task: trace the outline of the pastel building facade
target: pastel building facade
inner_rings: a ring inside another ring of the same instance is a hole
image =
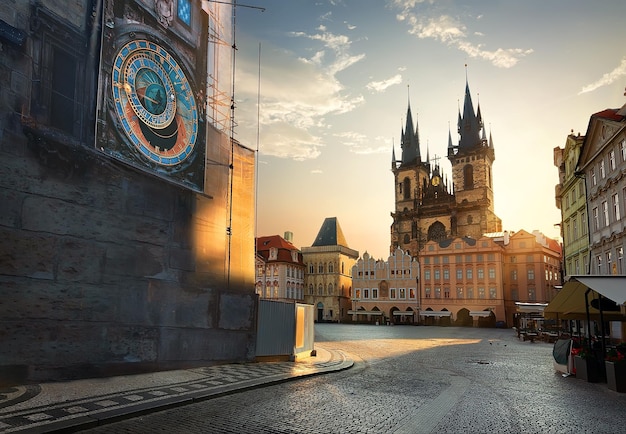
[[[258,237],[256,241],[256,282],[255,287],[257,295],[263,299],[304,302],[304,282],[305,266],[301,252],[290,242],[278,235],[270,236]]]
[[[571,133],[567,138],[564,148],[555,147],[554,152],[554,164],[558,168],[559,182],[556,186],[555,191],[556,206],[561,210],[561,234],[563,242],[563,276],[589,274],[589,246],[587,198],[586,192],[585,179],[577,170],[577,166],[585,137]]]
[[[419,273],[419,264],[415,257],[397,248],[386,261],[373,259],[367,252],[356,263],[352,268],[353,290],[350,295],[352,304],[350,312],[352,322],[376,322],[380,324],[395,323],[416,323],[419,319],[420,300],[418,291]]]

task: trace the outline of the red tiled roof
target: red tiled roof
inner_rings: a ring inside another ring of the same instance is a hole
[[[296,247],[291,243],[278,235],[258,237],[256,241],[257,250],[257,254],[262,257],[264,261],[269,262],[269,253],[271,248],[277,248],[277,258],[271,262],[288,262],[303,265],[302,255]],[[298,252],[297,261],[293,260],[292,254],[293,250]]]
[[[617,113],[619,109],[606,109],[604,110],[596,113],[591,116],[594,117],[598,117],[613,120],[620,121],[624,119],[624,116],[622,116]]]

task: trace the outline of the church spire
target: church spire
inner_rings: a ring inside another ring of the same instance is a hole
[[[413,118],[409,101],[408,105],[406,119],[406,125],[401,137],[402,159],[402,164],[416,164],[421,162],[421,158],[419,146],[419,132],[418,128],[413,126]],[[417,123],[417,117],[416,119],[416,125]]]
[[[459,145],[459,149],[470,149],[478,146],[481,142],[480,132],[482,128],[482,120],[480,110],[478,112],[478,117],[475,112],[472,101],[468,82],[466,77],[466,82],[463,112],[462,118],[459,112],[459,132],[460,136]]]

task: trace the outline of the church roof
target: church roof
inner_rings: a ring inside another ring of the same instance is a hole
[[[336,217],[327,217],[324,221],[320,229],[312,246],[314,247],[325,246],[333,246],[337,245],[341,246],[348,247],[346,240]]]

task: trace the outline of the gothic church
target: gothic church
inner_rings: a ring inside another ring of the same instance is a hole
[[[392,152],[392,170],[395,182],[395,211],[391,213],[392,218],[390,251],[400,248],[416,257],[425,243],[431,240],[438,241],[458,237],[469,237],[477,239],[486,233],[498,232],[502,230],[501,220],[494,212],[492,167],[495,157],[492,137],[487,140],[479,103],[476,112],[471,99],[468,81],[466,82],[463,112],[458,114],[458,144],[454,145],[449,131],[447,156],[452,166],[452,181],[443,175],[437,158],[431,163],[428,150],[426,160],[422,161],[417,120],[414,127],[410,104],[407,110],[406,125],[401,134],[401,159],[397,161],[394,148]]]

